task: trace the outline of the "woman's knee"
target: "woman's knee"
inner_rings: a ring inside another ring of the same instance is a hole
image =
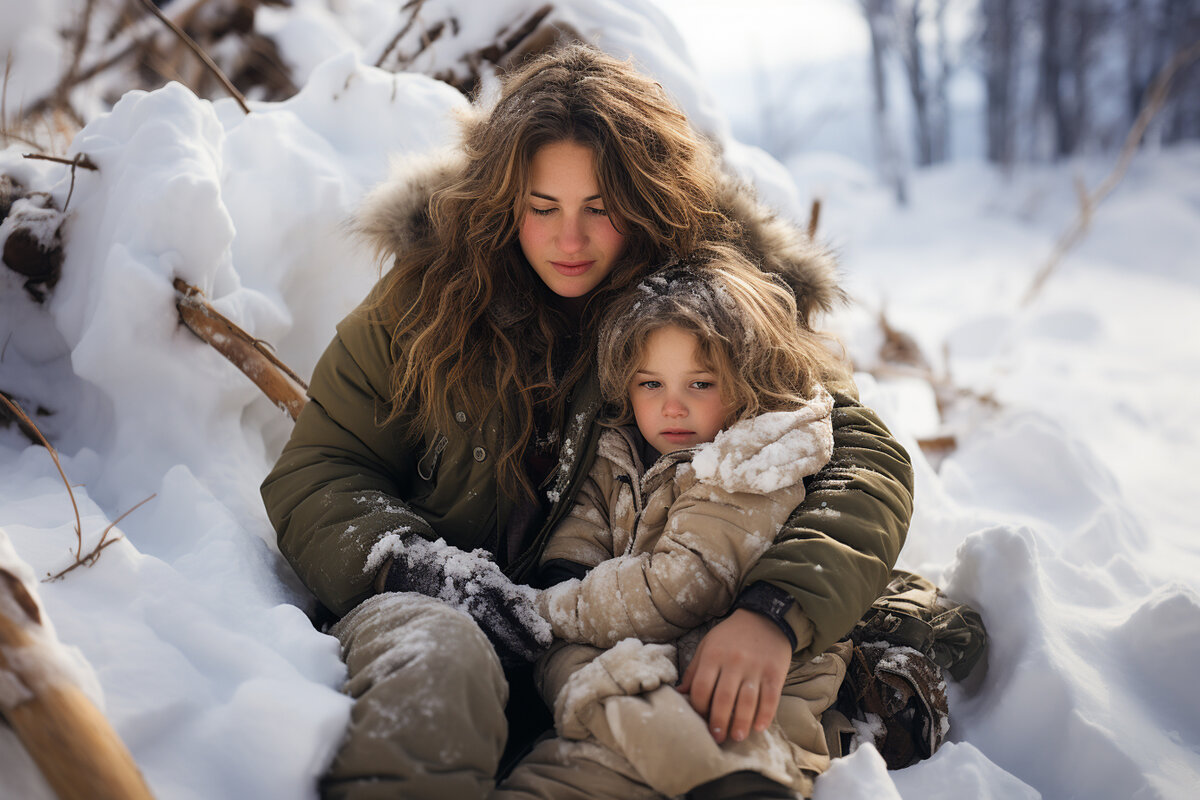
[[[507,686],[498,658],[483,632],[469,616],[438,600],[414,593],[385,593],[365,600],[330,630],[340,641],[349,675],[345,691],[356,697],[376,685],[403,673],[405,682],[427,682],[442,695],[457,688],[474,687],[473,695],[493,689],[500,708],[507,700]]]

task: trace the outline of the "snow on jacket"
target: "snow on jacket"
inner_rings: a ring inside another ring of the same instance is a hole
[[[582,580],[572,579],[548,588],[538,601],[557,638],[609,648],[628,636],[651,642],[667,642],[727,611],[746,575],[772,543],[791,512],[805,498],[804,479],[826,465],[833,447],[831,422],[832,397],[822,388],[815,399],[797,410],[767,413],[738,422],[706,444],[662,455],[648,470],[640,463],[640,440],[634,428],[608,429],[600,437],[596,461],[569,514],[552,535],[542,557],[543,563],[559,558],[593,568]]]
[[[363,306],[345,318],[313,372],[306,404],[274,468],[262,484],[262,496],[281,551],[316,598],[340,617],[371,594],[379,564],[370,560],[372,549],[387,534],[417,526],[463,550],[476,547],[506,523],[513,505],[497,487],[493,458],[499,447],[499,419],[461,417],[452,430],[411,430],[411,417],[403,416],[385,425],[392,364],[404,354],[392,351],[390,330]],[[830,463],[809,481],[808,496],[749,574],[746,582],[767,581],[787,591],[813,623],[813,655],[845,635],[885,587],[906,533],[911,512],[912,474],[908,456],[871,410],[859,405],[853,384],[828,387],[836,401],[832,416],[834,448]],[[839,300],[833,258],[800,231],[759,205],[748,188],[725,176],[715,176],[722,185],[722,209],[741,224],[745,234],[736,242],[751,259],[786,278],[807,318]],[[430,235],[425,211],[430,195],[463,169],[460,155],[399,163],[394,177],[366,198],[357,225],[380,252],[397,255]],[[528,581],[552,528],[565,516],[592,464],[599,431],[594,421],[600,405],[594,374],[573,392],[551,507],[525,552],[505,568],[516,581]]]

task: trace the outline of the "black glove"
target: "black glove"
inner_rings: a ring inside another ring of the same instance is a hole
[[[536,610],[536,589],[511,582],[484,550],[467,552],[449,545],[440,539],[432,542],[411,534],[392,555],[392,564],[383,583],[383,590],[399,592],[411,591],[439,599],[471,616],[486,635],[506,669],[532,661],[548,648],[552,640],[551,628]]]

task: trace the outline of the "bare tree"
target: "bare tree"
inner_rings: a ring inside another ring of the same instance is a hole
[[[904,67],[913,106],[916,163],[920,166],[927,166],[934,163],[933,134],[930,108],[931,104],[930,89],[926,71],[924,50],[920,36],[924,10],[922,0],[901,0],[897,3],[896,14],[897,49]]]
[[[892,186],[897,202],[901,205],[907,205],[908,199],[907,179],[898,144],[891,125],[885,59],[890,48],[895,17],[894,0],[859,0],[868,26],[871,42],[871,72],[874,101],[875,137],[878,164],[886,182]]]
[[[1041,40],[1038,67],[1038,88],[1036,93],[1035,122],[1038,132],[1046,131],[1052,139],[1049,148],[1054,156],[1059,157],[1069,153],[1065,138],[1066,123],[1061,93],[1063,48],[1061,38],[1063,27],[1063,0],[1042,0],[1040,22]],[[1035,148],[1043,137],[1039,136],[1035,140]]]
[[[983,34],[982,38],[986,92],[986,126],[987,156],[990,161],[1008,166],[1016,159],[1015,125],[1016,89],[1015,62],[1019,38],[1017,0],[981,0],[981,10],[983,17]]]
[[[1173,102],[1167,111],[1164,138],[1165,142],[1175,142],[1185,139],[1200,138],[1200,69],[1194,62],[1177,75]],[[1164,10],[1165,26],[1164,37],[1168,43],[1167,52],[1161,62],[1154,66],[1158,68],[1171,59],[1174,54],[1185,50],[1200,39],[1200,8],[1194,0],[1166,0]]]
[[[933,17],[936,34],[935,42],[937,68],[933,85],[932,98],[931,142],[933,162],[938,163],[950,158],[951,112],[949,96],[949,83],[953,73],[958,68],[958,55],[951,55],[950,38],[947,30],[946,17],[951,0],[937,0]]]

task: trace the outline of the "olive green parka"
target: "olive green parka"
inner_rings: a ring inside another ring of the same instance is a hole
[[[494,455],[499,452],[501,423],[494,415],[474,420],[461,410],[452,429],[409,432],[412,420],[403,416],[385,425],[393,356],[390,332],[369,310],[370,298],[337,326],[337,333],[314,369],[307,404],[275,466],[262,485],[262,495],[283,555],[320,602],[340,617],[371,595],[382,559],[372,556],[373,547],[387,534],[413,530],[466,550],[478,547],[504,526],[514,505],[498,490]],[[807,481],[807,496],[744,582],[767,581],[789,593],[813,625],[814,637],[805,650],[814,656],[845,635],[885,587],[905,537],[911,512],[912,474],[908,456],[875,414],[858,403],[855,387],[832,385],[834,450],[830,463]],[[782,276],[794,290],[801,312],[809,319],[841,300],[832,256],[759,204],[746,186],[721,175],[723,209],[744,228],[738,244],[752,261]],[[462,169],[461,156],[433,158],[418,167],[410,163],[366,199],[357,226],[381,252],[397,254],[428,233],[424,211],[430,195]],[[594,374],[571,392],[559,463],[550,492],[552,507],[525,551],[505,568],[514,581],[529,581],[550,531],[568,511],[593,462],[600,429],[594,422],[601,406]]]

